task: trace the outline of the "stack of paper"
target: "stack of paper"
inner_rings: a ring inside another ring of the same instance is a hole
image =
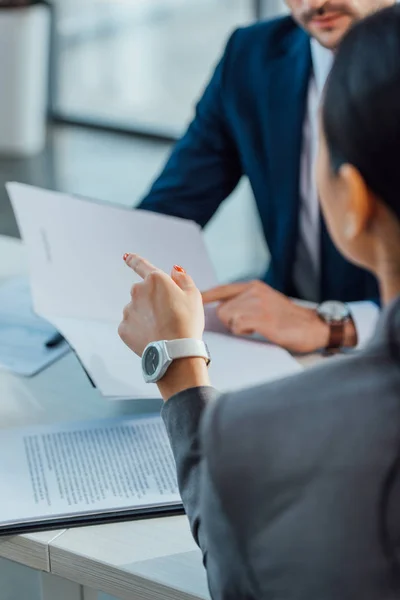
[[[28,249],[32,291],[35,310],[59,329],[77,353],[88,373],[103,395],[113,398],[159,397],[156,385],[145,384],[142,377],[140,360],[119,339],[117,329],[122,316],[123,307],[129,302],[131,285],[140,279],[123,262],[122,257],[125,251],[140,254],[169,274],[173,264],[183,264],[201,290],[217,285],[212,265],[206,250],[200,228],[192,222],[137,210],[127,210],[11,182],[7,187],[23,239]],[[297,362],[285,351],[262,342],[234,338],[226,334],[207,331],[204,337],[212,355],[211,378],[214,385],[222,391],[231,391],[259,384],[294,372],[299,369]]]

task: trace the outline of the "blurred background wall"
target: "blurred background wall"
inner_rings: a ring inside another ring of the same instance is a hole
[[[53,109],[60,116],[106,123],[127,128],[135,128],[175,136],[182,133],[192,114],[193,102],[200,92],[233,29],[251,23],[257,18],[274,16],[283,10],[283,0],[147,0],[56,0],[56,47]]]

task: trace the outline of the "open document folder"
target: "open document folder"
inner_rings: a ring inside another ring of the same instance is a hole
[[[32,531],[93,524],[101,522],[118,521],[137,517],[182,512],[182,505],[178,490],[174,460],[164,425],[160,416],[151,415],[133,418],[123,418],[17,429],[0,431],[0,479],[5,492],[0,497],[0,536]]]
[[[122,259],[125,251],[140,254],[168,273],[174,264],[183,264],[201,290],[209,288],[217,283],[200,228],[193,222],[138,210],[128,210],[85,200],[16,183],[8,183],[7,187],[21,234],[28,251],[32,293],[35,311],[52,323],[64,336],[76,352],[94,383],[103,395],[112,398],[159,397],[158,388],[153,384],[144,384],[141,372],[141,361],[119,339],[117,331],[123,308],[129,302],[131,285],[140,279],[132,270],[128,269]],[[222,391],[232,391],[259,384],[293,373],[299,369],[297,362],[285,351],[262,342],[235,338],[226,333],[206,331],[204,338],[213,357],[210,373],[213,385]]]

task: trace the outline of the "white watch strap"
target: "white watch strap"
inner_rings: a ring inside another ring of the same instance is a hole
[[[207,346],[202,340],[192,339],[179,339],[173,340],[165,341],[167,351],[171,359],[176,360],[174,359],[193,357],[200,357],[205,359],[208,365],[210,363],[211,359]]]

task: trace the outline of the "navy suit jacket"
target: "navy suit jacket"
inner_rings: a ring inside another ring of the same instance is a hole
[[[225,52],[197,107],[195,117],[183,138],[177,143],[164,169],[139,208],[190,219],[203,226],[210,220],[223,200],[227,198],[244,174],[248,177],[255,197],[264,233],[271,255],[270,267],[265,276],[265,281],[287,295],[296,294],[292,278],[297,238],[300,200],[300,165],[303,126],[312,63],[309,36],[289,17],[261,23],[235,31],[228,42]],[[376,280],[365,271],[349,264],[336,250],[330,241],[326,242],[321,256],[322,270],[321,300],[333,299],[345,301],[361,300],[378,297]]]

